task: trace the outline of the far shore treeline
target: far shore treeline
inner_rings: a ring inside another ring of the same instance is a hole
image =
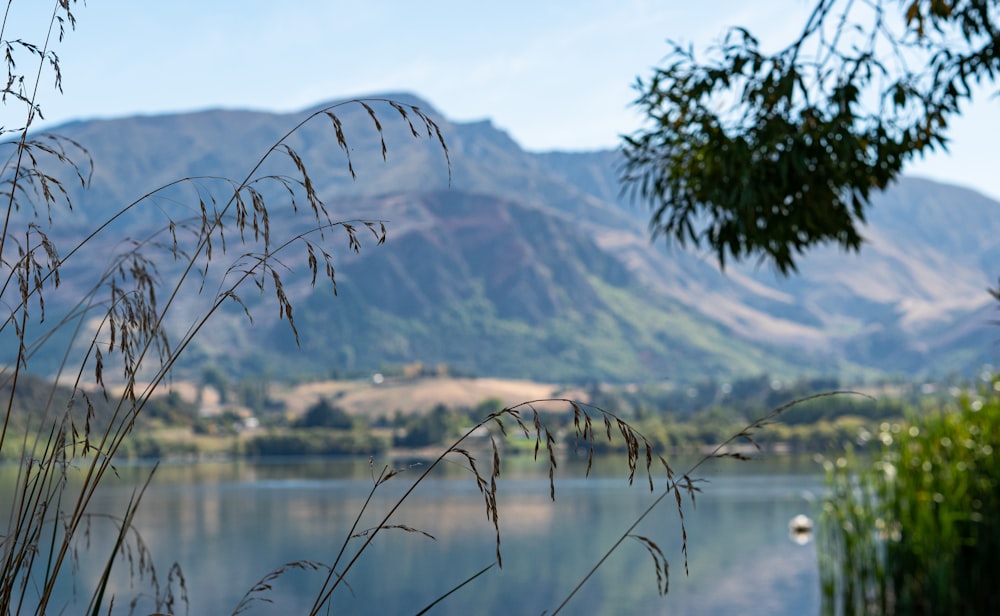
[[[129,458],[189,459],[235,457],[419,454],[419,450],[446,445],[505,404],[500,398],[488,396],[473,404],[443,400],[422,406],[418,402],[374,412],[345,408],[340,395],[319,395],[306,404],[296,404],[281,386],[258,381],[231,384],[207,370],[192,399],[173,390],[151,401],[132,436],[124,443],[123,452]],[[814,378],[785,383],[763,376],[726,382],[706,381],[681,387],[668,384],[622,385],[591,384],[573,389],[573,399],[615,412],[638,428],[661,453],[702,451],[724,441],[746,424],[789,402],[821,392],[846,391],[795,405],[755,437],[755,442],[770,453],[824,453],[847,446],[865,448],[866,436],[950,399],[963,395],[975,385],[957,380],[934,383],[885,383],[854,388],[829,378]],[[536,405],[565,455],[573,455],[572,428],[573,415],[570,403],[556,401]],[[11,431],[22,431],[30,420],[30,410],[42,402],[33,397],[48,395],[48,386],[43,379],[33,378],[18,386]],[[344,388],[415,387],[442,388],[447,379],[436,377],[379,377],[379,382],[336,382]],[[494,435],[508,452],[532,451],[534,443],[515,434]],[[599,442],[594,453],[620,452],[626,446],[619,438]],[[91,422],[100,424],[109,411],[97,401]]]

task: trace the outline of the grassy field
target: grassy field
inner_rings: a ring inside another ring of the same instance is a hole
[[[527,401],[548,398],[569,398],[581,401],[587,401],[586,393],[579,389],[568,389],[563,386],[530,381],[495,378],[434,377],[430,378],[387,378],[380,385],[370,381],[353,380],[347,381],[322,381],[293,385],[274,384],[268,391],[269,398],[284,406],[290,416],[295,417],[322,398],[328,399],[350,414],[367,417],[383,415],[423,413],[439,404],[451,407],[473,407],[489,398],[499,399],[507,406]],[[197,386],[186,382],[177,382],[171,387],[186,400],[194,403],[198,394]],[[218,395],[214,390],[207,388],[202,390],[201,404],[210,415],[211,406],[218,405]]]

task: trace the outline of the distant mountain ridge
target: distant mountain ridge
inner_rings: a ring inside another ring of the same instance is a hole
[[[1000,329],[988,323],[997,314],[986,290],[1000,274],[1000,204],[965,189],[909,178],[876,198],[865,234],[870,241],[858,256],[823,248],[803,260],[800,274],[782,280],[769,271],[742,264],[721,274],[710,256],[650,242],[646,225],[648,212],[623,198],[617,184],[618,156],[614,151],[529,153],[488,121],[453,123],[411,94],[384,95],[420,107],[441,125],[452,167],[431,140],[413,140],[388,105],[374,105],[385,129],[388,161],[384,164],[371,118],[359,105],[338,107],[358,179],[352,182],[327,121],[308,125],[288,141],[307,163],[317,191],[337,217],[387,219],[389,239],[383,246],[336,254],[339,297],[299,282],[290,284],[303,351],[295,351],[285,324],[268,308],[256,311],[254,335],[246,334],[242,311],[230,306],[192,352],[192,360],[213,362],[241,375],[260,371],[315,376],[368,373],[388,364],[445,363],[463,373],[566,381],[725,378],[764,372],[792,376],[803,373],[898,373],[912,376],[967,372],[997,360]],[[222,110],[73,123],[52,130],[84,144],[96,162],[91,190],[74,192],[75,210],[58,214],[53,234],[67,241],[150,189],[184,176],[220,175],[240,179],[262,152],[308,112],[288,114]],[[114,235],[138,236],[163,220],[162,212],[196,215],[196,201],[170,193],[143,203],[119,223]],[[288,169],[279,163],[265,167],[267,173]]]

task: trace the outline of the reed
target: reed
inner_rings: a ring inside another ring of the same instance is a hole
[[[882,424],[873,461],[850,453],[827,465],[829,494],[825,502],[818,545],[825,613],[904,614],[977,614],[1000,613],[1000,599],[995,591],[995,557],[1000,546],[1000,460],[994,452],[1000,437],[1000,380],[994,378],[940,408],[911,413],[906,423]]]

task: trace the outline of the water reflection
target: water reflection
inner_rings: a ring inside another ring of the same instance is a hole
[[[569,613],[604,614],[794,614],[817,613],[819,596],[814,545],[799,545],[789,538],[789,520],[799,513],[815,514],[808,493],[818,492],[822,480],[814,467],[791,466],[785,461],[770,465],[752,464],[709,469],[695,508],[685,503],[690,576],[684,577],[680,520],[671,498],[635,531],[659,543],[671,563],[670,595],[658,598],[652,563],[640,544],[629,542],[608,561],[569,606]],[[228,614],[251,585],[278,566],[298,560],[332,562],[371,489],[373,468],[364,460],[311,460],[292,463],[254,464],[246,461],[161,466],[135,521],[162,572],[176,560],[184,569],[193,614]],[[581,468],[560,468],[556,502],[550,502],[548,478],[534,466],[515,464],[501,476],[499,500],[504,569],[494,569],[441,604],[434,614],[537,613],[553,609],[653,498],[641,482],[629,489],[619,463],[595,467],[596,476],[583,480]],[[398,529],[377,537],[348,578],[351,587],[334,594],[336,614],[402,614],[415,612],[495,559],[495,538],[481,495],[467,471],[449,467],[418,490],[393,521],[433,534],[435,539]],[[257,603],[250,614],[283,614],[307,612],[324,573],[293,570],[277,580],[266,597],[274,603]],[[379,488],[358,525],[359,530],[375,525],[420,471],[414,468]],[[120,468],[121,479],[103,491],[96,510],[119,511],[149,467]],[[116,581],[116,591],[126,598],[136,593],[126,577]],[[102,545],[96,529],[92,545]]]

